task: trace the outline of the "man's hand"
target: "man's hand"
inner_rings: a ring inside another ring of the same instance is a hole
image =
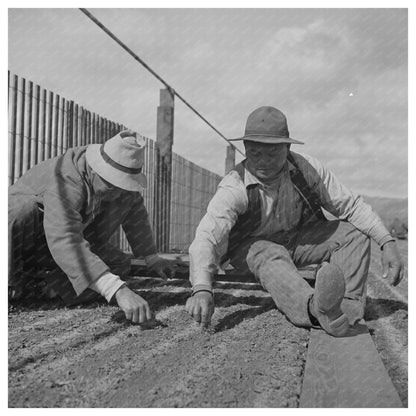
[[[382,246],[382,260],[383,274],[383,278],[388,278],[392,286],[397,286],[404,277],[404,265],[400,255],[397,248],[395,241],[389,241]]]
[[[202,291],[196,293],[187,300],[186,307],[187,312],[193,317],[196,322],[201,323],[204,328],[207,328],[211,321],[211,318],[214,312],[214,299],[212,294],[206,291]]]
[[[115,296],[118,306],[124,311],[126,318],[134,323],[143,323],[148,320],[152,319],[152,313],[148,304],[143,298],[135,293],[126,286],[122,286],[116,293]]]
[[[154,256],[147,262],[147,266],[149,270],[154,271],[161,277],[166,280],[169,278],[173,278],[175,274],[175,268],[178,264],[178,260],[171,260],[165,259],[159,256]]]

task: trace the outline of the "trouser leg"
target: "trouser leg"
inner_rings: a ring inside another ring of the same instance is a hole
[[[37,262],[36,249],[38,245],[38,237],[43,228],[41,223],[38,205],[33,198],[14,196],[10,196],[8,203],[8,253],[9,269],[8,278],[9,286],[14,287],[23,287],[29,278],[34,278],[36,274]]]
[[[345,305],[350,300],[355,301],[359,306],[354,307],[354,317],[351,317],[350,321],[362,318],[364,313],[366,298],[366,285],[370,261],[370,239],[365,235],[349,223],[340,221],[327,221],[313,224],[300,230],[295,241],[293,255],[293,260],[297,267],[302,267],[311,264],[327,261],[331,264],[339,266],[344,275],[346,286],[345,299],[346,297]]]
[[[277,306],[287,317],[294,325],[308,327],[312,326],[309,315],[308,308],[309,300],[313,294],[313,290],[306,281],[302,278],[293,262],[289,253],[284,246],[265,240],[260,240],[253,243],[248,250],[247,259],[247,265],[250,270],[260,282],[263,287],[272,297]]]

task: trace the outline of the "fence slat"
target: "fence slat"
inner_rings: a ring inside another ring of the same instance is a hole
[[[26,86],[26,82],[24,78],[21,78],[18,83],[17,104],[17,111],[16,134],[15,164],[14,179],[15,182],[22,174],[23,160],[23,147],[24,125],[25,101]]]
[[[59,95],[55,95],[52,107],[52,127],[51,148],[51,153],[52,157],[54,157],[58,155],[58,143],[59,127],[58,122],[59,124],[59,111],[60,97]]]
[[[26,89],[24,100],[24,111],[22,125],[23,123],[22,135],[23,133],[22,166],[22,175],[30,168],[30,152],[31,142],[30,144],[32,121],[32,109],[33,87],[33,83],[29,81],[27,84]]]
[[[37,164],[38,156],[39,138],[38,134],[39,122],[39,118],[40,110],[39,112],[40,96],[40,87],[36,85],[33,91],[32,119],[30,142],[31,149],[30,152],[30,168]]]
[[[41,88],[40,95],[40,99],[39,106],[40,110],[39,117],[39,129],[38,138],[39,142],[38,151],[38,163],[45,160],[46,152],[45,139],[46,141],[46,109],[47,107],[46,102],[47,98],[47,94],[46,90]]]
[[[9,141],[9,174],[8,182],[11,186],[15,181],[14,173],[15,169],[16,138],[17,116],[17,98],[18,78],[15,74],[10,82],[9,93],[9,108],[8,106],[9,115],[8,113],[9,119],[8,118],[9,125],[8,129],[9,133],[8,135]],[[9,73],[9,79],[12,77]]]

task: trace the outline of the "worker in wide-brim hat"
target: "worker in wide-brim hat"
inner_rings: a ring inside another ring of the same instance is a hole
[[[122,226],[134,256],[144,256],[149,267],[155,270],[164,278],[171,276],[174,271],[174,264],[158,256],[142,194],[147,179],[143,172],[146,142],[140,135],[128,130],[121,132],[102,144],[94,144],[69,149],[62,155],[45,161],[35,166],[23,175],[9,190],[9,295],[14,300],[31,295],[30,291],[38,287],[46,288],[49,295],[57,294],[69,305],[104,296],[109,302],[114,300],[126,312],[126,318],[135,322],[143,322],[151,318],[151,309],[146,301],[127,287],[124,281],[131,267],[131,257],[108,242],[111,236]]]
[[[366,298],[366,284],[370,261],[370,237],[381,247],[385,278],[389,277],[391,285],[397,285],[403,277],[403,265],[394,240],[378,216],[364,200],[341,184],[335,175],[314,158],[290,150],[292,144],[304,144],[290,136],[285,115],[277,108],[265,106],[255,110],[248,117],[244,135],[236,139],[244,142],[246,159],[225,176],[208,206],[206,214],[198,226],[195,238],[190,247],[190,278],[194,292],[187,302],[186,308],[196,321],[208,325],[214,310],[214,300],[212,284],[214,272],[229,262],[241,273],[251,274],[270,294],[278,308],[297,326],[322,328],[332,336],[345,336],[350,326],[363,317]],[[318,264],[314,289],[302,278],[297,268]],[[339,220],[328,221],[322,209],[323,208]]]

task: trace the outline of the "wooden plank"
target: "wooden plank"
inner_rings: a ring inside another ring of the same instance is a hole
[[[215,280],[218,281],[243,282],[257,282],[252,274],[242,274],[237,272],[230,266],[226,268],[225,273],[215,275]],[[183,278],[187,280],[189,279],[189,255],[185,254],[169,253],[160,253],[159,255],[164,258],[169,260],[180,259],[184,264],[179,269],[179,274],[178,278]],[[131,258],[131,264],[132,266],[130,274],[135,274],[149,276],[154,276],[148,273],[144,259],[138,258]],[[310,266],[298,269],[299,272],[304,279],[309,280],[315,280],[316,266]]]
[[[309,343],[307,359],[300,402],[300,408],[395,408],[402,407],[401,401],[390,379],[363,320],[351,329],[347,337],[337,338],[330,336],[323,331],[312,329]]]

